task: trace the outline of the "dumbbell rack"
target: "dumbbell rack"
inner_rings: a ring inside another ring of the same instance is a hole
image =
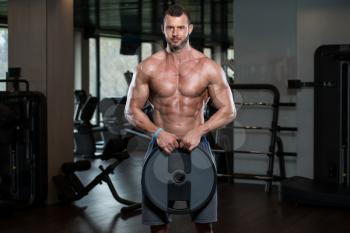
[[[233,182],[233,179],[245,179],[266,181],[265,191],[270,193],[273,181],[280,181],[286,177],[284,156],[296,156],[296,153],[287,153],[283,151],[283,143],[281,139],[278,135],[278,132],[283,131],[297,131],[297,128],[293,127],[280,127],[278,124],[279,108],[280,106],[289,107],[294,107],[296,103],[280,103],[280,95],[278,90],[275,86],[268,84],[235,84],[231,85],[231,90],[266,90],[272,92],[273,96],[273,102],[271,103],[256,102],[246,103],[235,103],[238,105],[252,107],[266,107],[272,109],[272,118],[270,127],[246,126],[241,127],[233,126],[233,129],[260,130],[270,131],[270,136],[269,151],[261,151],[235,150],[229,151],[225,150],[216,144],[212,146],[214,153],[224,153],[227,159],[227,154],[230,153],[234,157],[235,153],[245,154],[264,155],[268,157],[268,166],[266,174],[249,174],[235,173],[232,165],[232,169],[226,174],[218,174],[219,177],[229,177]],[[276,156],[278,158],[280,175],[274,175],[274,161]],[[233,158],[232,162],[234,162]]]

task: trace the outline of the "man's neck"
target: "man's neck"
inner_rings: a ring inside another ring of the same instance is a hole
[[[175,51],[171,51],[171,50],[168,45],[166,49],[167,53],[171,55],[175,60],[178,64],[180,64],[184,62],[192,59],[191,46],[188,44],[186,44],[186,46],[180,49]]]

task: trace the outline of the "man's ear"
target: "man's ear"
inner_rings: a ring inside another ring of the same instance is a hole
[[[189,24],[189,34],[191,34],[193,30],[193,24]]]
[[[164,26],[165,25],[161,24],[161,30],[164,35]]]

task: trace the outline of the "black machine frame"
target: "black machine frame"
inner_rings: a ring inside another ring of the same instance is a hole
[[[349,80],[350,68],[350,45],[325,45],[319,47],[315,53],[315,83],[329,83],[333,85],[318,85],[314,93],[315,98],[314,131],[315,138],[314,143],[314,177],[317,181],[336,184],[340,184],[346,186],[350,186],[350,178],[349,174],[350,166],[350,156],[349,152],[350,138],[349,116],[350,106],[350,84]]]
[[[249,107],[263,107],[272,109],[272,117],[270,127],[247,126],[239,127],[233,126],[233,129],[242,128],[249,130],[266,130],[270,131],[270,136],[269,151],[258,151],[236,150],[228,151],[221,148],[215,143],[213,139],[210,140],[213,145],[213,152],[222,154],[224,152],[226,163],[234,162],[234,159],[229,159],[230,156],[234,157],[234,153],[248,154],[263,155],[268,156],[268,166],[266,174],[249,174],[235,173],[233,167],[228,166],[228,174],[222,174],[218,173],[218,176],[228,177],[232,180],[233,178],[242,179],[261,180],[266,182],[265,191],[270,193],[273,181],[280,181],[286,177],[285,164],[284,156],[296,156],[296,153],[290,152],[284,152],[283,143],[281,137],[278,136],[278,132],[283,131],[297,131],[297,127],[282,127],[278,125],[279,110],[280,106],[287,107],[295,107],[296,103],[280,103],[280,94],[278,90],[274,85],[268,84],[231,84],[231,90],[265,90],[270,91],[273,95],[273,99],[272,103],[265,103],[261,102],[253,103],[254,102],[246,103],[235,103]],[[279,161],[279,165],[280,175],[274,175],[274,162],[276,156]]]
[[[0,144],[1,149],[0,158],[1,163],[0,170],[0,203],[15,208],[25,207],[44,204],[47,197],[48,189],[47,152],[47,104],[45,96],[41,93],[37,92],[33,92],[29,90],[29,84],[27,80],[20,79],[21,68],[9,68],[7,75],[7,79],[0,81],[8,84],[8,89],[12,87],[9,84],[12,84],[13,90],[0,92],[0,104],[6,107],[17,116],[1,117],[0,121],[2,126],[2,138],[6,137],[6,142]],[[25,89],[21,90],[19,86],[21,83],[25,84]],[[9,120],[13,124],[6,124]]]
[[[303,177],[295,176],[282,181],[279,195],[281,201],[293,202],[301,204],[336,207],[349,208],[350,204],[349,169],[350,171],[349,144],[349,136],[350,86],[349,78],[350,70],[350,44],[344,45],[322,45],[315,51],[314,64],[314,83],[303,83],[297,80],[291,80],[294,84],[299,83],[298,85],[293,85],[292,88],[297,88],[310,86],[315,87],[314,96],[314,179]]]
[[[89,170],[91,166],[90,160],[82,160],[75,162],[70,162],[62,164],[61,169],[64,175],[58,175],[53,177],[53,181],[56,187],[57,194],[59,199],[64,202],[69,202],[76,201],[88,195],[90,191],[98,185],[104,182],[106,183],[112,195],[116,201],[122,204],[127,205],[121,208],[121,214],[128,214],[141,208],[141,204],[124,198],[119,195],[109,175],[114,173],[114,171],[119,164],[129,157],[129,154],[126,152],[119,152],[118,156],[114,156],[114,161],[105,168],[101,165],[98,167],[101,171],[98,175],[87,184],[85,186],[75,172]],[[110,157],[105,159],[111,159]]]

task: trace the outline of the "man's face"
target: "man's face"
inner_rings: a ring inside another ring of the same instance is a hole
[[[186,44],[193,29],[193,25],[192,24],[188,24],[188,19],[186,15],[182,13],[182,15],[178,17],[174,16],[166,15],[164,19],[164,24],[162,28],[163,33],[168,44],[171,50],[172,51],[176,51],[183,48]]]

